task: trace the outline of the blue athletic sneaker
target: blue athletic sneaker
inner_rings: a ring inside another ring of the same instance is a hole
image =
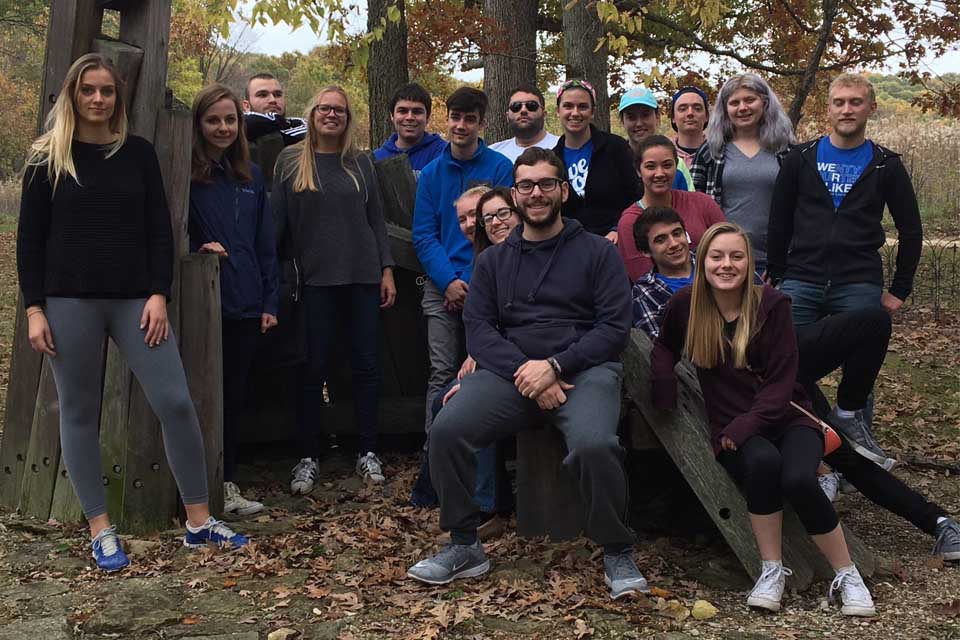
[[[116,534],[116,526],[110,526],[101,530],[91,542],[92,554],[98,567],[107,572],[117,571],[129,565],[129,560],[124,551]]]
[[[223,522],[215,519],[211,516],[200,528],[195,530],[188,524],[184,540],[184,545],[193,548],[200,548],[212,544],[222,548],[238,549],[249,542],[248,538],[233,531]]]

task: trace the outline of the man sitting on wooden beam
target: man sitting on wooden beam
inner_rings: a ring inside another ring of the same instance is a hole
[[[491,567],[477,536],[478,515],[473,500],[477,451],[501,438],[547,421],[562,432],[569,452],[563,463],[577,481],[587,511],[586,535],[604,548],[604,573],[613,598],[649,589],[632,556],[633,534],[624,520],[627,512],[627,481],[617,432],[622,375],[619,359],[630,332],[630,284],[615,247],[601,237],[590,234],[577,222],[559,215],[569,192],[565,167],[552,151],[534,147],[525,150],[515,163],[513,195],[523,221],[502,244],[489,248],[477,258],[464,311],[468,351],[477,360],[477,372],[464,378],[459,392],[449,400],[432,425],[429,448],[431,476],[440,498],[440,526],[451,534],[451,544],[432,557],[422,560],[407,571],[410,577],[429,584],[445,584],[457,578],[480,576]]]
[[[817,386],[817,381],[842,366],[843,375],[837,391],[838,398],[851,397],[855,403],[864,400],[872,388],[881,367],[891,332],[890,315],[880,307],[836,314],[810,324],[795,327],[800,358],[798,376],[821,418],[827,419],[831,406]],[[665,307],[673,293],[692,282],[696,264],[682,220],[674,209],[667,207],[651,207],[634,224],[634,237],[638,248],[654,262],[654,267],[633,286],[634,327],[644,330],[651,338],[657,337]],[[947,560],[960,560],[960,527],[940,506],[928,501],[886,470],[856,453],[845,439],[842,446],[824,458],[825,462],[845,476],[864,496],[885,509],[907,520],[926,533],[936,538],[933,552]]]

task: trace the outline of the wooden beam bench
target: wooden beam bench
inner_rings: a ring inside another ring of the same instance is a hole
[[[649,396],[649,355],[652,344],[644,332],[634,329],[627,349],[622,358],[625,370],[624,388],[643,419],[633,423],[625,439],[646,448],[652,445],[647,429],[666,450],[749,575],[757,579],[761,562],[749,523],[745,500],[732,480],[715,458],[708,436],[705,411],[695,372],[687,362],[677,367],[680,384],[679,405],[675,411],[663,412],[654,408]],[[522,535],[547,535],[556,540],[578,535],[583,529],[583,512],[576,487],[562,466],[565,450],[561,435],[555,430],[542,429],[518,435],[517,458],[517,506],[518,532]],[[813,544],[793,510],[788,507],[785,511],[783,537],[784,562],[795,572],[790,582],[796,590],[806,589],[815,579],[831,579],[835,573]],[[853,558],[863,575],[871,576],[877,564],[873,555],[851,531],[844,526],[844,533]]]

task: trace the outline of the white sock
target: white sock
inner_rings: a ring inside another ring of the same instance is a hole
[[[837,569],[836,570],[836,574],[851,572],[857,572],[857,568],[856,568],[855,564],[851,564],[851,565]]]
[[[782,560],[775,561],[769,560],[763,560],[762,565],[764,568],[768,566],[777,566],[782,567]]]
[[[836,410],[837,416],[841,418],[848,419],[853,418],[855,414],[855,411],[851,411],[842,409],[837,405]]]
[[[186,527],[190,532],[194,533],[198,533],[206,528],[207,528],[209,522],[212,517],[200,526],[198,527],[194,527],[190,525],[189,521],[187,522]]]

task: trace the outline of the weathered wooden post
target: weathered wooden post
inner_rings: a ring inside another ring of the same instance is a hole
[[[220,429],[222,400],[219,346],[199,349],[207,340],[219,342],[219,286],[206,286],[206,280],[218,274],[217,260],[211,256],[192,259],[189,286],[190,305],[181,304],[180,260],[187,250],[186,223],[189,189],[191,127],[189,111],[173,108],[165,89],[171,0],[52,0],[40,113],[41,123],[55,101],[67,69],[77,57],[93,50],[113,59],[125,81],[130,132],[152,141],[157,151],[170,208],[175,247],[174,296],[167,313],[181,342],[195,348],[185,360],[187,375],[199,409],[211,473],[211,507],[216,514],[222,507],[222,475]],[[0,506],[37,517],[75,520],[80,518],[79,506],[60,458],[58,431],[59,409],[49,365],[30,349],[20,303],[13,349],[3,440],[0,447]],[[108,506],[113,520],[127,532],[166,529],[177,514],[176,488],[166,463],[159,424],[139,386],[111,341],[104,348],[100,434]],[[100,35],[104,7],[120,11],[120,40]],[[215,319],[215,331],[200,322]]]

